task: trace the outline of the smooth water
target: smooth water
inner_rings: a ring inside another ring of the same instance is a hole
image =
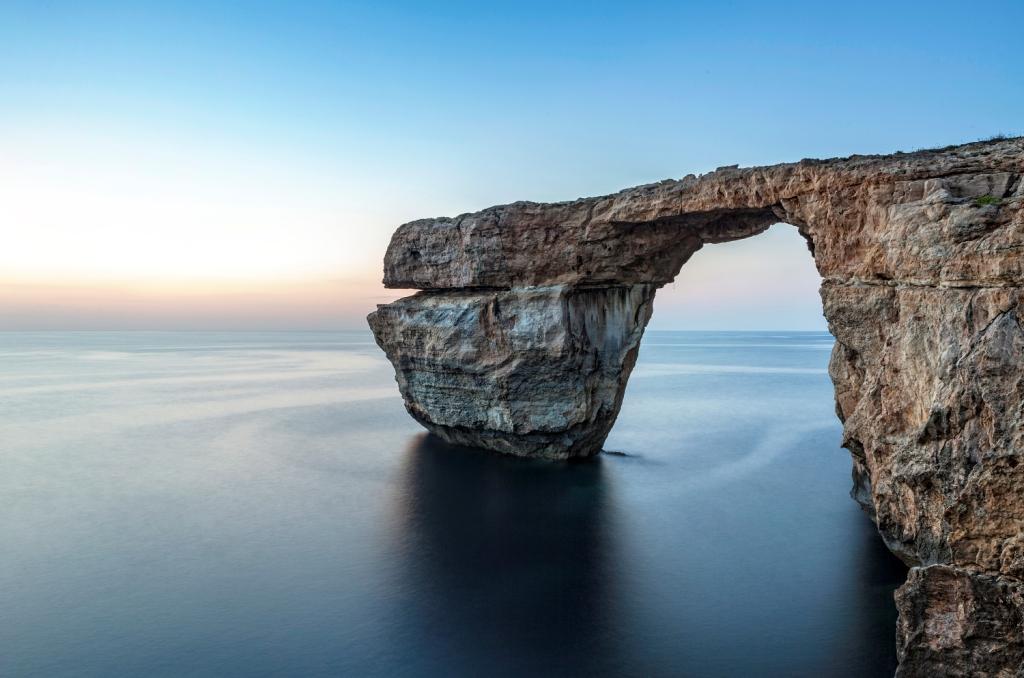
[[[453,448],[425,435],[404,411],[390,367],[367,333],[0,333],[0,676],[61,676],[890,676],[895,668],[893,591],[905,574],[849,495],[850,474],[826,372],[831,336],[815,333],[648,333],[606,453],[591,461],[556,464],[524,461]]]

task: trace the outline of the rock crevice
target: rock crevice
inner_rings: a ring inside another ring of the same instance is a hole
[[[915,569],[899,595],[902,675],[1021,675],[1024,556],[1024,424],[1024,330],[1019,319],[1024,277],[1024,140],[1018,137],[906,154],[803,161],[767,167],[735,168],[627,189],[614,195],[550,204],[519,202],[458,216],[409,222],[395,232],[385,258],[385,285],[424,290],[380,308],[368,318],[376,338],[392,362],[408,411],[429,430],[451,441],[523,456],[563,458],[597,453],[616,417],[656,292],[704,245],[754,236],[780,220],[798,227],[822,276],[823,311],[836,342],[829,366],[846,446],[853,460],[854,496],[868,511],[888,546]]]

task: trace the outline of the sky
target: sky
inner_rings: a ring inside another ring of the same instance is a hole
[[[1024,3],[560,2],[61,2],[0,0],[0,329],[361,329],[373,307],[407,293],[381,287],[381,260],[392,230],[407,220],[466,212],[516,200],[561,201],[734,164],[755,165],[861,153],[884,153],[1024,133],[1024,65],[1019,56]],[[813,262],[794,228],[780,224],[755,239],[705,247],[656,298],[653,329],[824,329]]]

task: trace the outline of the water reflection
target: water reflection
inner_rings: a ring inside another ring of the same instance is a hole
[[[563,465],[512,459],[451,446],[431,435],[418,436],[407,451],[398,502],[401,566],[407,615],[426,659],[416,672],[453,675],[605,675],[622,665],[609,631],[614,628],[615,546],[609,518],[613,502],[601,458]]]
[[[908,567],[888,550],[871,521],[865,515],[860,523],[859,538],[851,546],[856,567],[851,576],[850,595],[857,603],[850,611],[851,627],[846,639],[844,650],[851,663],[859,664],[862,675],[892,676],[897,667],[895,648],[895,633],[897,614],[892,594],[907,578]],[[868,652],[862,648],[871,648]]]
[[[421,434],[407,448],[394,503],[396,622],[405,643],[403,666],[417,675],[792,675],[804,671],[831,676],[890,676],[895,669],[893,589],[903,581],[906,569],[884,547],[867,518],[838,491],[830,501],[837,509],[823,521],[806,516],[816,499],[791,495],[779,504],[784,486],[809,483],[817,470],[811,464],[803,471],[773,467],[756,491],[743,482],[696,497],[689,492],[658,502],[658,515],[644,514],[645,497],[632,459],[612,457],[560,464],[513,459],[449,445],[434,437]],[[702,535],[730,534],[716,546],[702,543]],[[630,499],[628,510],[616,507],[616,496]],[[766,477],[780,488],[778,494],[763,487]],[[779,545],[775,551],[758,545],[761,538]],[[771,501],[772,515],[758,498]],[[674,475],[671,465],[658,474]]]

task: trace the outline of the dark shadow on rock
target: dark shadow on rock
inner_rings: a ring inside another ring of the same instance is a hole
[[[600,458],[560,463],[529,461],[450,445],[433,436],[421,434],[410,446],[405,457],[397,519],[401,536],[399,572],[405,579],[404,624],[411,624],[410,635],[421,640],[424,656],[417,675],[598,675],[624,667],[616,654],[614,599],[614,540],[609,524],[610,494]]]

